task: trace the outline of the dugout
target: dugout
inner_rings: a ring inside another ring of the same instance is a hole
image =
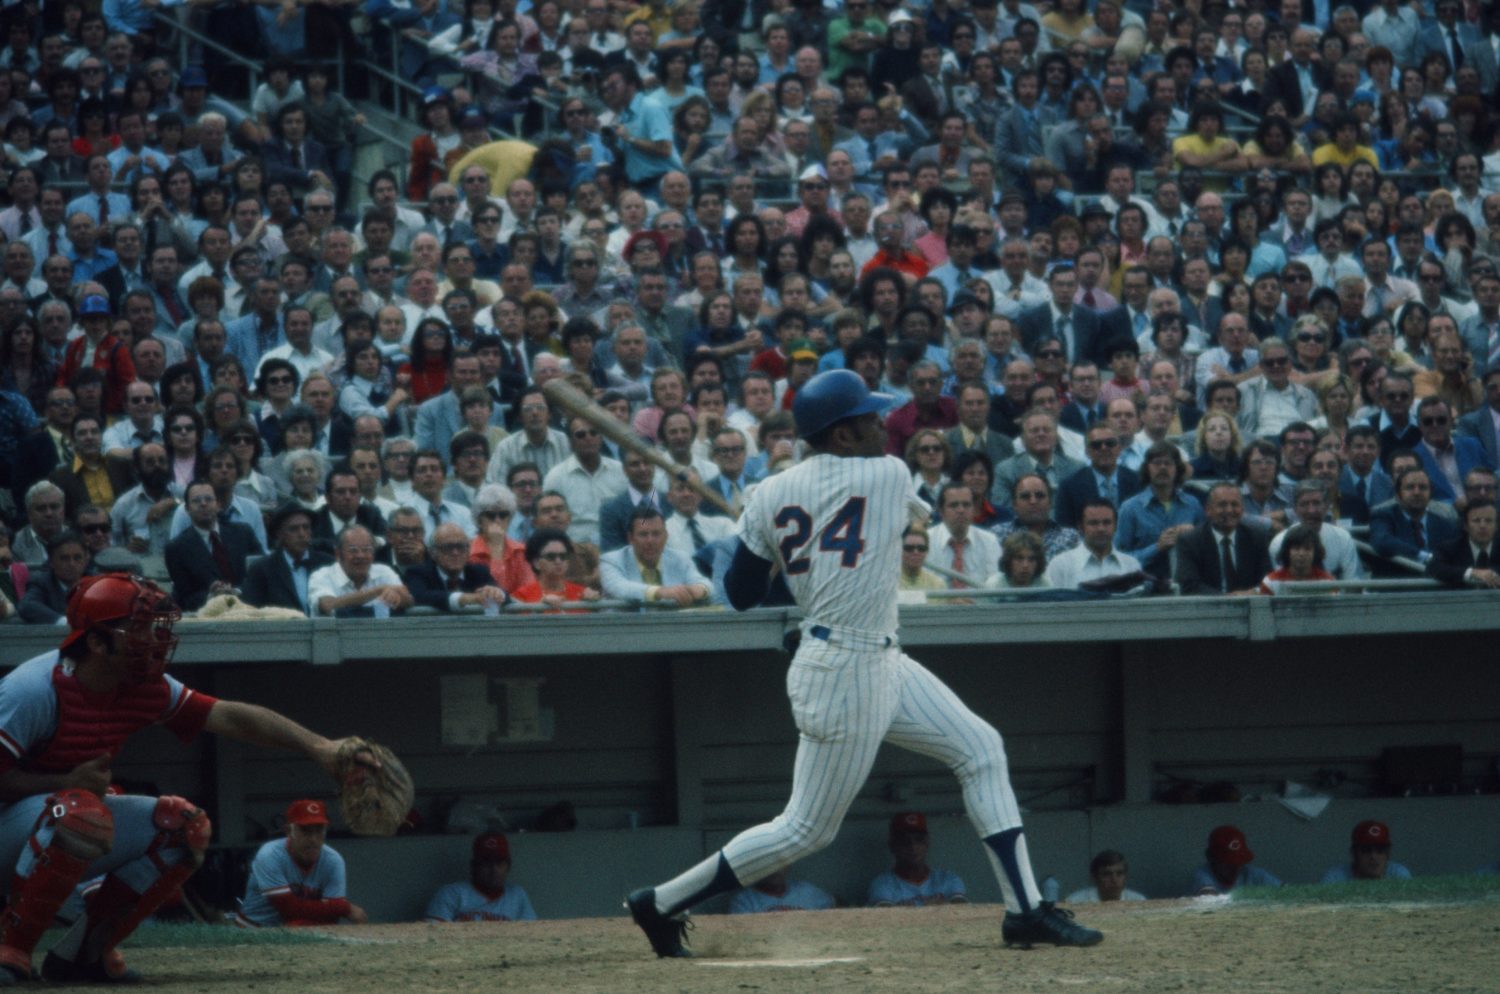
[[[1281,598],[1206,598],[903,608],[903,643],[1004,734],[1038,876],[1057,875],[1065,891],[1083,885],[1089,858],[1100,848],[1122,848],[1132,861],[1132,885],[1154,897],[1181,894],[1212,826],[1231,821],[1247,830],[1262,864],[1291,882],[1309,882],[1346,856],[1349,827],[1370,816],[1391,824],[1398,858],[1419,874],[1465,872],[1500,857],[1500,694],[1495,691],[1500,598],[1488,592],[1425,592]],[[582,617],[462,617],[185,623],[174,673],[207,692],[269,705],[332,736],[358,732],[380,737],[404,757],[416,778],[423,832],[388,840],[334,839],[349,861],[352,891],[377,920],[415,919],[432,888],[464,874],[468,836],[442,834],[445,822],[503,817],[512,832],[516,880],[526,886],[542,917],[616,914],[627,887],[660,878],[716,847],[737,829],[777,813],[788,789],[795,734],[784,693],[786,611],[762,610],[739,615],[715,611]],[[838,842],[794,871],[856,904],[868,879],[885,867],[884,824],[894,811],[922,808],[933,824],[933,860],[961,873],[974,900],[998,900],[998,888],[964,817],[956,784],[937,763],[892,749],[884,751]],[[116,774],[203,802],[214,815],[216,846],[254,847],[293,797],[328,794],[330,784],[305,760],[206,739],[188,750],[155,729],[136,737]],[[56,629],[8,627],[0,635],[0,662],[8,667],[56,645]],[[1321,815],[1305,820],[1278,801],[1287,780],[1307,785],[1333,798]],[[1165,803],[1183,784],[1235,784],[1240,803]],[[579,827],[564,833],[532,831],[543,808],[571,801]]]

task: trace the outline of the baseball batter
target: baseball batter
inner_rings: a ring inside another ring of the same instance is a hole
[[[112,761],[132,734],[151,725],[161,724],[187,742],[203,731],[302,753],[333,773],[340,745],[256,705],[225,701],[191,690],[163,672],[178,642],[172,626],[180,614],[168,596],[151,582],[117,572],[85,578],[72,591],[66,612],[70,631],[59,648],[20,665],[0,681],[0,884],[8,889],[9,904],[0,915],[0,988],[30,979],[34,946],[80,881],[103,875],[100,885],[84,901],[85,912],[44,958],[42,977],[57,982],[138,980],[115,948],[199,867],[212,828],[205,813],[183,798],[108,795]]]
[[[800,735],[789,805],[774,821],[743,831],[717,853],[669,882],[630,893],[626,905],[659,957],[685,957],[683,912],[703,900],[748,885],[830,844],[871,769],[882,741],[943,760],[959,779],[968,811],[999,879],[1007,909],[1001,933],[1008,944],[1096,945],[1104,936],[1073,922],[1071,914],[1042,900],[1033,876],[1001,737],[931,673],[901,651],[896,639],[901,534],[911,520],[931,513],[916,494],[903,461],[883,455],[886,438],[879,415],[891,398],[870,392],[858,374],[841,369],[820,374],[798,390],[792,413],[813,456],[764,482],[752,495],[740,521],[739,545],[724,584],[730,601],[740,611],[759,604],[777,563],[804,615],[801,642],[787,676],[788,693]]]

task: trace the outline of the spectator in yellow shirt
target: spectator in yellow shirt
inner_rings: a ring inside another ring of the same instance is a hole
[[[1238,143],[1222,134],[1223,124],[1222,112],[1216,103],[1200,102],[1194,106],[1189,118],[1187,133],[1176,139],[1172,145],[1174,165],[1177,169],[1196,168],[1211,172],[1242,172],[1245,165]],[[1202,189],[1221,193],[1229,187],[1229,179],[1210,177],[1205,178]]]
[[[1318,147],[1313,154],[1314,167],[1327,163],[1337,164],[1346,170],[1356,162],[1365,161],[1378,170],[1379,160],[1373,148],[1359,144],[1360,127],[1357,119],[1351,114],[1341,114],[1333,123],[1333,141]]]

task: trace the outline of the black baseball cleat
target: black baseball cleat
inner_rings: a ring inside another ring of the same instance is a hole
[[[66,959],[53,953],[48,953],[42,964],[41,975],[43,979],[55,983],[141,984],[143,978],[140,973],[125,966],[123,958],[116,954],[108,957],[112,962],[107,964],[104,959],[85,964]]]
[[[656,910],[654,888],[642,888],[631,893],[625,903],[634,921],[645,933],[653,949],[660,958],[690,958],[693,954],[683,946],[689,924],[684,917],[669,917]]]
[[[1049,944],[1061,946],[1093,946],[1103,941],[1104,935],[1099,931],[1076,924],[1072,911],[1058,908],[1052,902],[1043,902],[1031,911],[1023,914],[1007,912],[1002,925],[1002,936],[1007,946],[1014,945],[1029,948],[1036,944]]]

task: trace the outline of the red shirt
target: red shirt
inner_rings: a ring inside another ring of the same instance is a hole
[[[861,277],[865,277],[876,268],[890,268],[920,279],[928,274],[930,266],[924,257],[916,253],[904,251],[894,255],[881,248],[861,270]]]
[[[929,429],[946,430],[958,425],[957,402],[953,397],[939,396],[933,409],[925,412],[919,409],[915,400],[908,402],[890,413],[885,420],[887,435],[887,453],[904,459],[906,446],[910,439],[920,430]]]

